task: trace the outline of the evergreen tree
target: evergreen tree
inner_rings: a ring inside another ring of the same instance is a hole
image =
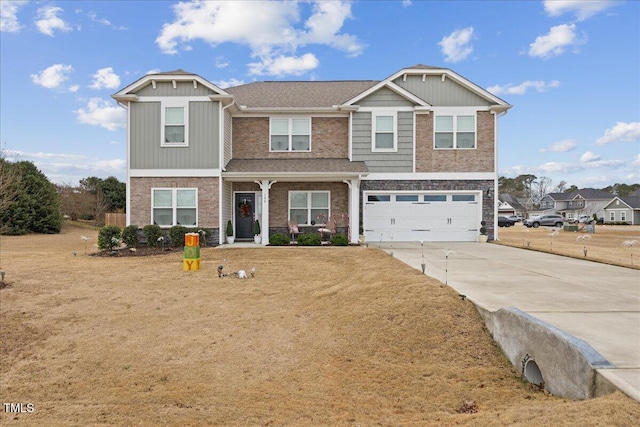
[[[30,232],[43,233],[56,233],[60,232],[63,222],[59,199],[55,187],[46,177],[32,162],[20,161],[10,165],[14,175],[11,191],[15,191],[15,197],[13,201],[0,215],[6,234],[26,234]]]

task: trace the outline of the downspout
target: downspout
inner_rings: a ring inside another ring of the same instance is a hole
[[[233,105],[233,99],[228,105],[224,106],[220,109],[220,134],[219,138],[220,142],[220,151],[219,155],[220,163],[220,168],[219,187],[218,191],[219,199],[218,205],[219,211],[219,244],[224,244],[224,237],[226,233],[224,233],[225,227],[223,215],[223,203],[221,203],[221,197],[223,194],[223,181],[222,172],[225,171],[225,163],[224,151],[225,145],[224,132],[225,126],[224,113],[226,109]],[[223,105],[222,100],[219,104]],[[232,144],[232,137],[231,142]]]
[[[497,213],[498,209],[498,147],[498,118],[506,114],[508,110],[503,111],[495,114],[494,123],[494,140],[495,144],[494,155],[495,174],[494,179],[494,188],[493,192],[494,196],[494,204],[493,208],[494,222],[494,240],[499,240],[499,235],[498,217]]]
[[[127,166],[126,175],[126,202],[125,206],[127,207],[125,215],[126,220],[125,223],[128,227],[131,223],[130,219],[131,203],[131,197],[130,166],[130,128],[131,130],[130,121],[130,101],[128,101],[126,105],[118,100],[117,104],[127,110],[126,138],[126,162]]]

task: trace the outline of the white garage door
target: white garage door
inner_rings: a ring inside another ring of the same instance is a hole
[[[440,194],[418,193],[410,194],[366,193],[364,203],[363,216],[365,240],[369,242],[387,241],[476,241],[478,237],[481,217],[479,195],[475,193],[460,193]]]

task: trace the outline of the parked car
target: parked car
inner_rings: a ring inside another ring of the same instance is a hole
[[[564,218],[560,215],[551,214],[553,215],[545,215],[529,218],[523,221],[524,225],[530,228],[537,228],[540,226],[547,226],[562,227],[564,223]]]
[[[499,216],[498,219],[498,226],[501,227],[509,227],[514,225],[515,223],[515,221],[511,219],[509,218],[511,217]]]
[[[592,216],[588,215],[581,215],[577,218],[573,218],[567,221],[573,224],[578,223],[588,223],[592,221],[593,220]]]
[[[514,222],[521,222],[523,219],[523,217],[518,215],[512,215],[508,217],[507,218]]]

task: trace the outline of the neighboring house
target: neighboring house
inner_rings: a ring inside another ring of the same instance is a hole
[[[517,215],[526,218],[526,214],[528,209],[524,206],[514,197],[511,194],[505,193],[499,195],[498,215],[502,216],[506,216]]]
[[[632,225],[640,225],[640,197],[623,196],[615,196],[604,208],[604,219],[605,223],[625,222]]]
[[[278,81],[256,82],[223,90],[201,77],[181,70],[147,75],[112,95],[127,111],[127,223],[142,226],[152,223],[168,228],[176,224],[211,229],[214,243],[223,244],[225,224],[231,219],[236,239],[253,239],[253,219],[260,219],[265,245],[269,235],[279,232],[287,233],[289,221],[296,221],[303,231],[314,231],[329,218],[337,219],[338,231],[349,234],[349,242],[358,243],[360,230],[368,241],[476,241],[482,219],[491,239],[495,228],[498,118],[512,106],[449,69],[418,65],[401,70],[381,81]]]
[[[565,193],[550,193],[541,198],[539,210],[534,213],[538,215],[547,214],[561,214],[567,219],[577,218],[581,215],[587,215],[592,216],[595,214],[599,218],[604,218],[604,208],[612,199],[614,195],[604,191],[590,188],[586,188],[575,192]]]

